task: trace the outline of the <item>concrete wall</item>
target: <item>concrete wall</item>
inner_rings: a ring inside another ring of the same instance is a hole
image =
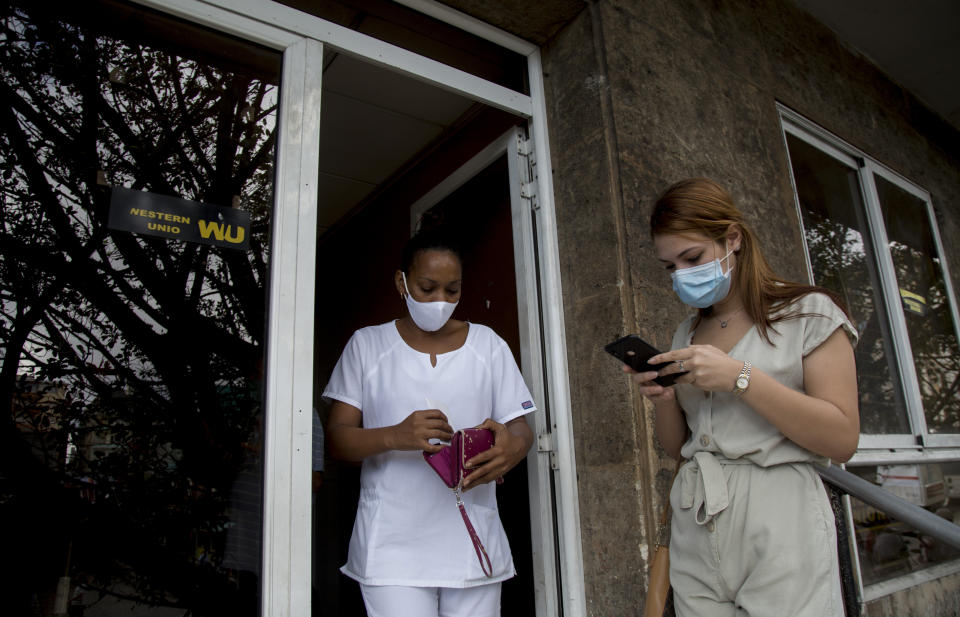
[[[671,291],[668,276],[653,259],[646,224],[654,198],[673,181],[690,176],[709,176],[724,184],[756,227],[768,258],[781,275],[801,280],[805,275],[801,236],[791,188],[788,164],[775,103],[781,101],[931,192],[943,238],[955,238],[960,230],[960,135],[835,38],[829,30],[785,0],[604,0],[563,6],[576,16],[544,41],[543,8],[509,2],[496,13],[482,1],[459,0],[450,4],[542,44],[557,212],[579,484],[588,614],[595,616],[642,614],[646,561],[672,464],[653,441],[651,413],[600,347],[623,332],[638,332],[665,347],[685,310]],[[953,615],[960,600],[960,577],[948,577],[868,605],[867,615]],[[960,269],[960,248],[948,243],[948,261],[957,286]],[[534,27],[525,33],[525,14]]]
[[[792,278],[804,278],[801,238],[775,102],[780,100],[931,191],[944,238],[956,233],[960,169],[957,133],[936,120],[866,62],[843,47],[828,30],[785,1],[774,0],[746,2],[605,0],[593,3],[544,48],[567,325],[569,360],[574,407],[588,609],[592,615],[628,615],[641,613],[647,551],[671,464],[653,444],[651,415],[599,347],[620,332],[636,331],[667,347],[674,327],[686,310],[675,298],[666,275],[652,257],[646,225],[653,199],[673,181],[693,175],[711,176],[726,185],[756,226],[768,258],[778,271]],[[956,581],[944,581],[903,593],[926,607],[917,615],[953,614],[960,586]],[[955,600],[940,604],[940,613],[923,600],[933,586]],[[898,615],[892,602],[877,602],[867,608],[870,615]],[[949,255],[953,274],[960,272],[960,252]]]

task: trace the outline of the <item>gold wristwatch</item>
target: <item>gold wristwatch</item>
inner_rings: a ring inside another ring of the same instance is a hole
[[[739,396],[743,394],[749,386],[750,382],[750,377],[752,365],[750,361],[745,361],[741,370],[741,371],[736,380],[734,389],[731,391],[734,395]]]

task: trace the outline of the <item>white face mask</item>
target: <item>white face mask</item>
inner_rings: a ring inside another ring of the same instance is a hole
[[[416,325],[422,330],[429,332],[437,331],[448,321],[458,303],[451,303],[442,301],[430,302],[419,302],[413,299],[408,288],[405,273],[401,272],[406,292],[406,304],[411,317]]]

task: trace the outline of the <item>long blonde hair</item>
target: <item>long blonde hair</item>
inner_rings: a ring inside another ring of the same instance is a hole
[[[755,234],[727,192],[714,181],[704,178],[692,178],[678,182],[667,189],[655,204],[650,221],[651,236],[666,234],[686,235],[699,233],[716,242],[725,242],[725,238],[733,225],[741,231],[741,244],[738,250],[734,275],[745,311],[756,325],[763,339],[771,343],[769,331],[774,329],[773,324],[784,319],[798,317],[804,314],[778,311],[804,295],[814,292],[825,293],[846,313],[844,304],[837,294],[824,288],[789,281],[776,275],[762,254]],[[699,310],[693,328],[712,313],[712,306]]]

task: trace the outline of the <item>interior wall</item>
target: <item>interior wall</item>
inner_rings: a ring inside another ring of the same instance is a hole
[[[315,391],[321,392],[345,344],[354,330],[367,325],[381,323],[398,316],[403,307],[393,287],[393,274],[399,265],[400,253],[409,236],[410,226],[409,206],[493,140],[518,122],[517,118],[504,112],[483,108],[476,111],[474,117],[438,143],[408,169],[404,170],[348,215],[337,225],[318,239],[317,258],[317,332],[315,344]],[[356,299],[345,298],[342,290],[353,290]],[[321,194],[318,207],[323,208],[323,198]]]
[[[646,563],[655,530],[649,523],[659,512],[673,466],[653,439],[651,414],[601,346],[623,332],[638,332],[664,348],[686,311],[672,292],[667,275],[653,259],[647,228],[652,202],[670,183],[689,176],[709,176],[725,184],[755,226],[768,259],[782,276],[804,279],[803,249],[776,103],[786,104],[930,191],[943,238],[956,237],[960,223],[960,135],[818,23],[786,0],[725,1],[699,0],[598,0],[591,3],[542,47],[557,214],[574,427],[588,615],[639,614],[643,605]],[[948,244],[947,255],[955,287],[960,273],[960,250]],[[489,22],[479,2],[462,1],[475,15]],[[867,614],[893,614],[878,605]],[[956,592],[960,583],[940,581]],[[923,594],[925,585],[904,593]],[[521,25],[513,32],[525,36]]]

